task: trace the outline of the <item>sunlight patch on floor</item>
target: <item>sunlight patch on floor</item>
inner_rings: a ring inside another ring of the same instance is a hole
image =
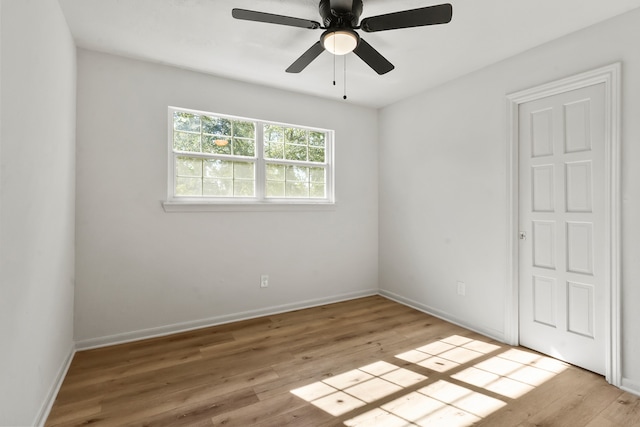
[[[403,426],[426,426],[461,427],[472,425],[496,410],[506,405],[506,403],[445,381],[439,381],[428,386],[407,394],[380,407],[348,420],[344,424],[350,427],[361,427],[376,426],[380,427]]]
[[[475,359],[496,350],[499,346],[476,340],[456,335],[437,341],[433,342],[421,347],[396,355],[396,357],[402,360],[407,361],[437,372],[443,373],[458,367]]]
[[[549,380],[567,368],[567,364],[552,358],[516,349],[511,349],[507,351],[489,359],[476,364],[472,367],[453,375],[452,378],[480,387],[511,398],[517,398]]]
[[[454,335],[396,355],[398,359],[441,373],[452,372],[434,382],[428,383],[429,377],[384,361],[379,361],[291,391],[295,395],[334,416],[339,417],[371,404],[377,404],[375,408],[348,419],[344,424],[349,427],[385,427],[434,426],[459,427],[470,426],[507,405],[509,400],[519,398],[565,370],[568,365],[552,358],[517,349],[510,349],[489,358],[490,353],[496,353],[502,346]],[[504,396],[505,401],[495,397]]]
[[[291,391],[295,395],[311,403],[315,406],[334,416],[339,416],[365,405],[376,401],[427,379],[425,376],[383,361],[379,361],[374,363]]]

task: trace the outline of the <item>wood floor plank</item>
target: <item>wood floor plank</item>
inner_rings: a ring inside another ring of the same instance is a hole
[[[600,427],[621,426],[640,427],[640,398],[629,393],[625,392],[619,395],[616,399],[591,422],[585,426],[589,427]]]
[[[401,420],[404,427],[428,425],[437,421],[444,425],[456,425],[450,415],[486,426],[587,426],[591,427],[640,426],[640,398],[610,386],[601,376],[558,362],[526,349],[510,347],[379,296],[374,296],[99,349],[76,353],[45,426],[259,426],[263,427],[304,426],[320,427],[385,425],[370,420]]]
[[[287,391],[274,396],[268,400],[263,400],[249,407],[241,408],[221,414],[212,418],[213,425],[217,426],[222,425],[253,426],[261,422],[275,422],[282,414],[293,411],[298,411],[308,404]]]

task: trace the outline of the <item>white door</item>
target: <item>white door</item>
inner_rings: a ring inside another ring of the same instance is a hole
[[[600,374],[605,374],[605,243],[605,84],[595,85],[520,104],[518,113],[519,131],[519,227],[521,231],[519,253],[519,328],[520,344]]]

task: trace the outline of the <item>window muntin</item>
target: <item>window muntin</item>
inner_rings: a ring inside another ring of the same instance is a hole
[[[332,131],[234,117],[170,107],[170,174],[169,199],[175,201],[201,202],[310,203],[333,203],[331,159]]]
[[[239,156],[255,157],[255,130],[256,124],[252,122],[234,120],[221,117],[203,115],[182,111],[173,111],[173,148],[175,152],[184,152]]]
[[[236,162],[218,159],[176,156],[176,167],[175,194],[181,196],[206,197],[255,197],[255,164],[251,162]]]
[[[285,160],[324,163],[325,162],[326,144],[326,133],[300,128],[283,126],[279,125],[264,124],[265,159],[283,159]]]

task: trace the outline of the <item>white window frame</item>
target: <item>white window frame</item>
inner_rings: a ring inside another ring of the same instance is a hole
[[[335,205],[334,178],[334,138],[335,134],[333,130],[229,115],[177,107],[168,106],[168,130],[167,199],[162,203],[165,212],[232,211],[260,210],[265,211],[294,210],[331,210]],[[244,121],[254,122],[256,126],[255,153],[254,157],[248,157],[175,152],[173,148],[174,127],[173,118],[175,112],[181,112]],[[201,197],[175,196],[176,167],[175,162],[178,156],[183,156],[209,158],[222,158],[226,160],[255,162],[255,197]],[[265,159],[264,152],[263,129],[264,125],[273,125],[303,129],[311,131],[321,132],[325,134],[325,163],[318,163],[275,159],[271,160]],[[265,198],[266,180],[266,163],[275,164],[298,165],[307,167],[316,165],[320,165],[326,169],[325,178],[325,198]]]

